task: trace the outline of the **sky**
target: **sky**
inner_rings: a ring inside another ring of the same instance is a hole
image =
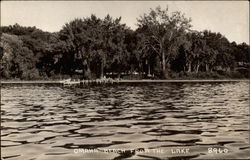
[[[81,18],[90,16],[92,13],[101,18],[102,18],[109,14],[113,17],[122,17],[122,23],[126,23],[131,29],[136,29],[137,27],[136,23],[139,16],[149,12],[150,8],[154,8],[158,6],[164,8],[168,6],[170,11],[181,11],[188,18],[190,17],[192,20],[191,24],[193,25],[192,29],[202,31],[206,29],[215,32],[219,32],[223,35],[228,38],[230,42],[235,41],[236,43],[240,43],[244,42],[249,44],[249,1],[1,1],[1,26],[13,25],[13,24],[17,23],[23,26],[35,26],[45,31],[54,32],[59,31],[64,24],[76,18]]]

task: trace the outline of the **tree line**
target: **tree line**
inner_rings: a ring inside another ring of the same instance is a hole
[[[17,24],[9,26],[2,26],[0,29],[1,36],[0,49],[1,66],[0,71],[1,77],[5,79],[36,79],[47,78],[56,79],[64,77],[78,77],[86,79],[100,78],[107,76],[130,78],[147,78],[151,77],[158,78],[181,78],[187,76],[214,76],[248,77],[250,60],[249,46],[245,43],[237,44],[234,42],[230,43],[228,39],[219,33],[206,30],[202,31],[191,30],[191,19],[186,17],[179,11],[169,13],[168,8],[163,8],[157,7],[137,18],[138,27],[134,31],[121,22],[121,17],[115,18],[108,15],[103,18],[99,18],[93,14],[88,17],[75,19],[65,24],[59,32],[52,33],[43,31],[34,27],[25,27]]]

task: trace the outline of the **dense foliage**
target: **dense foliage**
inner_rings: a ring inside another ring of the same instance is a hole
[[[45,32],[35,27],[24,27],[17,24],[10,26],[4,26],[0,28],[1,35],[0,50],[1,65],[0,70],[1,78],[8,79],[39,79],[46,78],[57,79],[65,77],[77,77],[86,79],[99,78],[104,76],[130,78],[147,78],[151,77],[158,78],[217,78],[224,77],[237,78],[248,77],[250,60],[249,46],[245,43],[239,44],[231,43],[221,34],[205,30],[200,32],[191,30],[191,19],[186,18],[182,13],[178,12],[169,13],[168,8],[164,9],[158,7],[155,9],[151,9],[149,13],[143,15],[138,18],[138,28],[134,31],[121,22],[121,17],[117,18],[113,18],[109,15],[102,19],[92,15],[88,17],[80,19],[76,19],[65,24],[59,32],[53,33]]]

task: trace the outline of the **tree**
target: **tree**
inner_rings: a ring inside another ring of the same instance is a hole
[[[232,43],[231,45],[232,51],[232,56],[234,56],[236,61],[239,62],[241,62],[250,63],[250,46],[245,43],[242,43],[237,45],[236,43]]]
[[[148,47],[151,48],[157,53],[161,60],[162,67],[162,71],[165,75],[166,71],[166,67],[169,69],[171,59],[172,61],[176,55],[178,51],[178,47],[182,42],[182,38],[186,31],[191,27],[190,23],[192,19],[187,19],[184,15],[177,11],[170,14],[168,12],[168,8],[162,10],[159,6],[155,10],[151,9],[149,14],[145,14],[138,19],[138,26],[143,30],[143,34],[145,35],[144,47]]]
[[[125,37],[127,28],[124,24],[120,24],[121,18],[114,19],[108,15],[103,19],[98,18],[94,15],[90,15],[92,16],[82,19],[76,19],[66,24],[60,32],[60,39],[66,43],[67,52],[71,54],[70,57],[72,57],[73,61],[77,59],[81,59],[83,68],[87,74],[94,73],[102,78],[104,75],[104,70],[111,68],[115,65],[121,65],[125,62],[124,60],[126,53],[126,46],[124,42]]]
[[[190,30],[190,24],[191,20],[186,18],[182,13],[178,12],[169,13],[168,8],[164,9],[158,7],[138,18],[138,28],[134,31],[121,22],[121,17],[117,18],[112,18],[109,14],[102,19],[92,15],[89,17],[75,19],[64,25],[62,29],[58,32],[53,33],[45,32],[35,27],[25,27],[17,24],[9,26],[4,26],[0,27],[1,40],[0,43],[0,56],[1,60],[0,71],[1,78],[10,78],[33,79],[40,77],[53,77],[61,73],[67,75],[81,74],[85,78],[103,78],[105,74],[109,72],[118,74],[125,73],[139,72],[141,76],[147,74],[153,74],[158,77],[166,76],[170,70],[178,72],[199,72],[224,71],[234,69],[234,71],[241,70],[241,74],[247,71],[250,61],[250,47],[246,43],[238,44],[234,42],[230,43],[227,38],[219,33],[206,30],[201,32]]]
[[[127,47],[125,41],[127,33],[128,35],[129,30],[126,26],[125,24],[121,24],[121,17],[114,19],[108,15],[104,18],[104,19],[102,23],[103,42],[101,47],[103,52],[102,56],[102,61],[101,78],[103,75],[103,71],[105,67],[108,70],[115,70],[120,73],[124,68],[125,70],[127,66],[128,56]]]
[[[232,54],[232,49],[228,40],[228,39],[219,33],[217,33],[205,30],[204,32],[203,30],[203,36],[207,44],[212,51],[213,52],[209,52],[215,54],[212,54],[216,56],[214,63],[213,62],[213,67],[218,66],[225,68],[233,68],[234,66],[234,60]],[[210,56],[212,55],[210,54]]]
[[[5,77],[6,78],[14,78],[31,79],[38,78],[39,74],[37,69],[35,67],[36,60],[34,56],[33,52],[23,45],[22,39],[21,41],[18,36],[14,35],[11,35],[3,33],[1,37],[1,47],[3,50],[3,55],[1,61],[1,76]]]
[[[35,27],[24,27],[19,25],[19,24],[12,25],[14,26],[1,27],[0,31],[6,33],[10,35],[16,35],[22,42],[22,46],[28,48],[27,52],[32,51],[34,61],[35,65],[35,68],[38,69],[40,75],[45,76],[49,76],[54,69],[55,58],[58,50],[54,50],[56,44],[58,40],[57,35],[58,34],[54,33],[45,32]]]

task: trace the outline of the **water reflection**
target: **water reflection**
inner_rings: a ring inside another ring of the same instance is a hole
[[[84,87],[67,87],[43,85],[30,85],[2,86],[1,93],[1,115],[2,120],[1,137],[2,157],[6,159],[32,159],[36,160],[61,159],[102,159],[107,158],[111,159],[130,158],[134,159],[157,158],[168,158],[173,159],[177,157],[188,158],[240,158],[250,158],[249,153],[250,149],[249,140],[249,84],[245,82],[237,83],[192,83],[148,84]],[[208,147],[223,148],[229,149],[229,154],[208,154]],[[171,149],[185,147],[190,149],[190,153],[184,154],[172,154]],[[74,153],[74,149],[78,148],[91,149],[98,149],[96,153]],[[129,150],[143,150],[152,149],[160,149],[165,153],[133,152]],[[125,149],[123,153],[104,153],[108,149]]]

